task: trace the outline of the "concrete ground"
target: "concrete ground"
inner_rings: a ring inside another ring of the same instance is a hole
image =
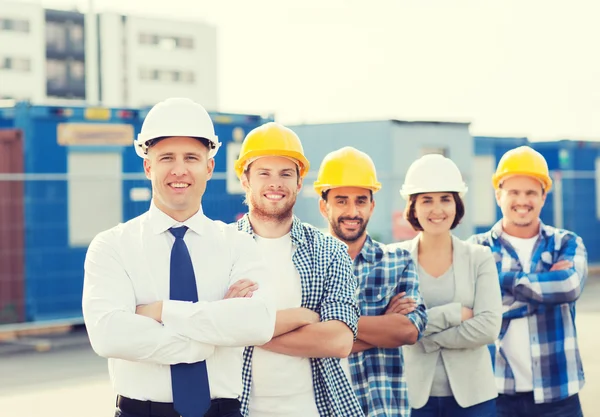
[[[114,415],[114,397],[110,384],[105,360],[95,355],[90,347],[84,332],[75,332],[69,335],[45,340],[43,346],[48,351],[36,352],[34,339],[23,345],[0,343],[0,406],[1,414],[12,417],[106,417]],[[577,321],[580,345],[587,382],[581,394],[585,417],[600,417],[600,335],[598,323],[600,315],[600,275],[591,277],[578,305]]]

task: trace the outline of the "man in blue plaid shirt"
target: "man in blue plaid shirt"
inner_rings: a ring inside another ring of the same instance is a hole
[[[348,251],[354,262],[354,269],[360,285],[357,292],[361,314],[358,324],[358,336],[348,361],[343,360],[349,367],[347,371],[366,417],[410,417],[410,409],[403,367],[402,345],[414,344],[425,329],[427,321],[426,309],[420,296],[417,275],[410,253],[397,247],[384,245],[372,239],[366,232],[367,225],[375,207],[373,196],[382,186],[377,180],[374,164],[368,155],[354,148],[346,147],[328,154],[323,160],[314,187],[316,192],[321,195],[320,210],[329,223],[330,233],[348,245]]]
[[[355,298],[357,283],[353,273],[351,260],[344,245],[335,238],[325,235],[313,227],[302,223],[293,214],[293,208],[304,177],[310,168],[299,139],[293,131],[276,123],[268,123],[248,133],[244,141],[235,168],[245,190],[250,212],[237,222],[239,230],[253,235],[271,270],[271,274],[265,278],[276,302],[278,311],[273,339],[265,345],[246,348],[244,355],[242,409],[244,415],[250,417],[363,417],[362,410],[338,359],[349,356],[356,335],[359,312]],[[254,283],[248,283],[250,291]]]
[[[572,232],[545,225],[538,218],[552,183],[546,162],[541,154],[529,147],[525,146],[508,151],[500,160],[493,180],[498,204],[504,217],[488,232],[472,237],[473,241],[490,247],[496,259],[505,310],[495,356],[495,372],[500,395],[497,400],[498,417],[540,416],[582,417],[578,393],[584,384],[584,374],[577,341],[575,322],[575,303],[582,292],[587,276],[587,253],[581,238]]]

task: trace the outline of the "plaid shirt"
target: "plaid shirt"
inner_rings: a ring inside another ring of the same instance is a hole
[[[300,276],[302,289],[302,301],[301,306],[320,313],[321,321],[339,320],[347,324],[356,338],[359,312],[355,298],[357,283],[352,270],[352,262],[347,252],[347,247],[335,238],[325,235],[312,226],[303,223],[294,216],[291,232],[291,239],[296,248],[292,260]],[[339,358],[311,358],[313,381],[317,408],[321,417],[364,417],[363,413],[351,386],[341,366]],[[243,378],[244,388],[242,398],[242,412],[246,417],[251,385],[253,347],[246,347],[244,354]],[[237,222],[239,231],[254,234],[247,214]]]
[[[584,374],[578,346],[575,324],[575,303],[583,289],[588,274],[587,253],[581,238],[572,232],[541,224],[539,235],[531,259],[531,273],[523,272],[517,253],[510,243],[502,238],[503,230],[500,220],[490,231],[471,237],[472,241],[490,247],[497,263],[504,305],[508,310],[504,313],[502,326],[497,344],[499,348],[496,353],[495,372],[499,392],[505,394],[515,394],[515,381],[502,344],[511,319],[527,317],[530,331],[530,346],[533,368],[533,395],[536,403],[548,403],[564,399],[579,392],[584,384]],[[549,271],[553,264],[563,260],[571,261],[574,266],[567,270]]]
[[[383,315],[392,297],[401,292],[406,292],[406,296],[417,301],[417,309],[407,316],[419,331],[419,338],[425,329],[427,322],[426,308],[420,295],[417,273],[413,261],[409,252],[400,248],[382,244],[367,237],[364,246],[354,261],[355,273],[359,281],[358,297],[361,315],[370,316]],[[352,382],[366,417],[410,417],[410,409],[403,367],[402,348],[375,348],[351,354],[349,358]]]

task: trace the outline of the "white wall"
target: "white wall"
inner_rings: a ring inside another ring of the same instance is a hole
[[[100,15],[99,23],[100,43],[100,54],[101,58],[99,63],[100,67],[101,81],[101,101],[103,105],[113,107],[123,106],[127,104],[127,89],[124,81],[127,74],[126,67],[124,41],[124,28],[121,15],[110,13],[105,13]]]
[[[2,67],[1,62],[7,57],[15,59],[29,59],[29,71],[18,71],[14,69],[0,69],[0,96],[7,96],[17,99],[28,99],[37,102],[41,102],[45,99],[46,87],[45,50],[45,25],[44,10],[40,5],[5,1],[0,0],[0,19],[12,19],[27,20],[29,24],[29,32],[0,30],[0,67]]]
[[[135,17],[127,17],[124,21],[120,15],[104,14],[100,17],[102,99],[103,105],[114,106],[124,105],[134,107],[151,105],[168,97],[177,96],[189,97],[201,103],[210,110],[216,110],[218,105],[217,78],[217,41],[215,28],[199,22],[181,22]],[[192,39],[193,48],[169,47],[140,43],[140,34],[187,38]],[[143,79],[141,71],[146,71],[146,75],[151,78],[152,71],[158,70],[166,75],[167,70],[193,74],[193,81],[175,81],[171,79]]]

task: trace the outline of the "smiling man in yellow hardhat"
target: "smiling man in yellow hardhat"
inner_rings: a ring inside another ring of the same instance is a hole
[[[347,245],[349,254],[353,260],[354,270],[359,282],[358,297],[361,314],[358,325],[358,335],[352,353],[344,364],[366,417],[410,416],[410,412],[405,381],[401,346],[415,343],[425,329],[427,321],[426,308],[421,299],[415,266],[408,251],[385,245],[372,239],[366,231],[369,220],[375,208],[374,194],[381,189],[373,162],[367,154],[352,147],[345,147],[325,155],[313,188],[321,197],[319,204],[321,213],[328,220],[330,233]]]
[[[337,240],[300,221],[292,212],[309,166],[300,139],[292,130],[276,123],[268,123],[249,132],[244,141],[235,168],[245,190],[249,211],[238,223],[239,230],[252,234],[272,271],[268,278],[278,309],[274,338],[265,345],[246,348],[244,362],[244,394],[242,400],[243,410],[248,417],[324,417],[329,416],[362,417],[363,413],[350,385],[343,372],[338,358],[348,357],[356,334],[359,311],[354,297],[357,284],[353,272],[351,260],[344,245]]]
[[[577,340],[575,321],[575,304],[581,293],[588,274],[587,253],[581,238],[572,232],[546,225],[540,220],[539,216],[552,185],[547,164],[543,156],[529,146],[522,146],[506,152],[499,162],[492,181],[503,217],[490,231],[473,237],[474,241],[490,247],[496,258],[504,304],[504,316],[495,356],[495,373],[498,390],[497,409],[498,417],[543,416],[582,417],[578,393],[584,384],[584,375]]]

